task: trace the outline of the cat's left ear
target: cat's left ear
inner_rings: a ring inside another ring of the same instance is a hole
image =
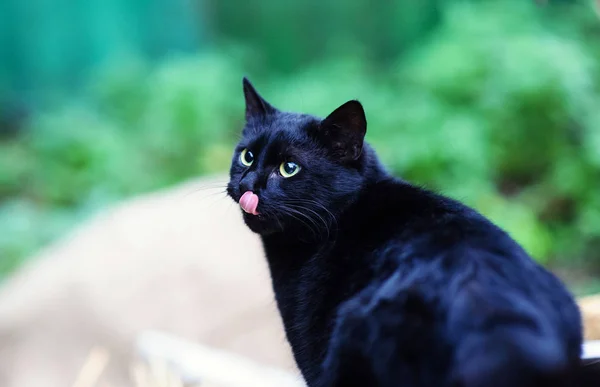
[[[363,145],[364,137],[366,133],[367,124],[364,110],[360,102],[352,100],[343,104],[335,110],[321,122],[318,132],[319,138],[328,146],[335,156],[344,162],[348,162],[358,159],[361,154]]]
[[[245,100],[246,106],[245,113],[247,121],[253,118],[263,118],[267,116],[276,112],[276,109],[272,106],[264,99],[259,94],[254,87],[245,76],[243,79],[243,89]]]

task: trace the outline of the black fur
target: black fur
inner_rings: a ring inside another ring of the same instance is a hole
[[[262,237],[276,299],[297,364],[310,387],[355,386],[368,387],[417,386],[514,387],[537,386],[571,386],[579,375],[582,334],[580,314],[575,302],[558,279],[532,260],[510,236],[474,210],[458,202],[392,177],[382,166],[372,148],[363,141],[367,126],[362,106],[356,101],[347,102],[324,120],[309,115],[281,112],[266,102],[244,78],[247,123],[233,157],[227,193],[236,201],[249,189],[259,196],[258,216],[243,213],[247,226]],[[294,161],[303,168],[292,178],[285,178],[278,172],[280,163]],[[240,164],[239,155],[244,148],[252,150],[255,160],[249,168]]]

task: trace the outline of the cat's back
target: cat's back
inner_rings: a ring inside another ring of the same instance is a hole
[[[445,385],[441,380],[429,380],[431,374],[444,375],[442,371],[460,358],[458,369],[470,374],[464,377],[480,377],[476,367],[483,369],[489,365],[473,360],[477,351],[492,348],[507,359],[531,362],[535,375],[545,375],[546,371],[564,364],[578,361],[581,341],[581,324],[578,309],[565,287],[556,277],[538,264],[505,232],[474,210],[456,201],[390,178],[377,184],[359,202],[361,207],[355,209],[345,242],[362,252],[372,269],[373,276],[367,287],[345,303],[340,310],[350,331],[364,327],[374,339],[365,349],[382,367],[380,371],[389,380],[400,380],[408,375],[429,385]],[[403,355],[419,360],[409,369],[398,368],[399,360]],[[388,343],[398,343],[398,351],[393,355],[378,354],[379,349],[389,348]],[[507,365],[492,363],[499,370],[506,369]],[[484,343],[477,343],[479,337],[485,337]],[[399,373],[390,373],[390,369],[397,369]]]
[[[557,307],[560,302],[572,304],[571,298],[563,284],[551,273],[540,265],[507,233],[475,210],[455,200],[395,179],[389,179],[376,184],[362,200],[352,220],[352,231],[348,234],[347,243],[360,246],[369,256],[368,261],[382,268],[380,275],[384,277],[390,273],[399,270],[403,272],[403,278],[424,277],[432,285],[436,278],[448,288],[453,285],[457,288],[475,283],[491,292],[505,293],[509,290],[519,295],[533,299],[541,306],[548,304]]]
[[[451,252],[458,249],[483,247],[495,251],[516,251],[521,248],[503,231],[473,209],[455,200],[449,198],[393,178],[386,178],[365,188],[363,194],[351,210],[346,213],[341,223],[345,226],[345,236],[348,241],[358,241],[375,246],[388,246],[401,245],[412,248],[428,248],[433,255],[437,250]]]

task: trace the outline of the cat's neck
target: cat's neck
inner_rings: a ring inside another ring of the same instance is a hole
[[[358,161],[359,165],[358,166],[359,170],[364,178],[364,183],[362,188],[375,184],[380,181],[392,178],[392,177],[380,161],[374,149],[367,143],[365,142],[362,153]]]

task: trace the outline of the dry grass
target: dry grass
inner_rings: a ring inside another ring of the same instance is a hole
[[[146,363],[141,361],[133,364],[130,368],[130,377],[131,387],[200,387],[199,385],[193,386],[184,384],[180,377],[174,373],[172,369],[163,362],[155,361]],[[113,387],[110,385],[101,381],[102,377],[110,362],[110,354],[107,349],[100,347],[96,347],[91,350],[74,383],[71,387]],[[218,387],[202,384],[202,387]]]
[[[197,343],[193,343],[161,332],[148,331],[141,333],[137,339],[136,351],[140,360],[131,365],[128,381],[119,381],[119,387],[180,387],[194,387],[188,382],[196,382],[195,386],[208,387],[306,387],[300,375],[257,362],[235,353]],[[106,382],[109,376],[108,368],[111,361],[110,353],[106,348],[98,347],[90,351],[72,387],[117,387]]]

